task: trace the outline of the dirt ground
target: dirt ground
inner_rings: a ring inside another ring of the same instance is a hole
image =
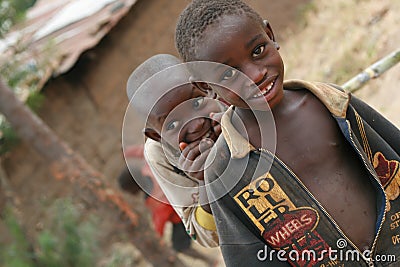
[[[85,53],[70,72],[50,81],[43,90],[46,99],[39,113],[40,117],[62,138],[68,143],[90,163],[107,177],[109,183],[117,189],[116,178],[125,163],[121,151],[121,129],[127,102],[125,91],[126,80],[133,69],[147,58],[157,53],[167,53],[176,54],[173,38],[175,23],[178,15],[188,2],[184,0],[165,1],[161,0],[140,0],[129,13],[101,42],[98,46]],[[2,159],[3,166],[9,178],[11,187],[19,197],[19,211],[29,235],[34,236],[46,226],[46,211],[53,201],[59,197],[68,196],[72,190],[67,182],[54,180],[49,173],[45,162],[26,144],[22,143]],[[249,0],[248,2],[264,17],[268,18],[277,33],[277,39],[283,44],[287,43],[291,50],[299,51],[303,66],[288,59],[290,67],[294,68],[288,74],[293,77],[307,77],[307,68],[320,66],[322,61],[315,63],[303,64],[313,56],[302,52],[306,48],[301,46],[302,36],[293,37],[301,26],[305,25],[302,16],[306,10],[312,7],[309,0]],[[113,242],[123,242],[129,239],[113,227],[114,221],[100,222],[99,226],[104,227],[101,245],[108,254]],[[376,96],[383,94],[370,89],[359,94],[375,103]],[[398,124],[398,104],[392,102],[390,108],[386,110]],[[317,38],[314,44],[317,48],[326,28],[320,28],[319,32],[309,33]],[[317,28],[325,21],[333,18],[320,17],[315,19],[313,25]],[[395,47],[395,42],[388,42],[386,50],[379,50],[377,57]],[[220,260],[218,250],[202,250]],[[142,143],[142,138],[137,134],[131,138],[133,143]],[[5,233],[4,226],[0,224],[0,237]],[[189,259],[188,264],[202,264]],[[388,99],[387,94],[378,99]],[[384,1],[389,7],[392,1]],[[328,76],[318,76],[319,80]],[[376,7],[370,6],[371,11]]]

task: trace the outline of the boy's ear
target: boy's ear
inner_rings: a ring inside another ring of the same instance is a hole
[[[208,83],[204,82],[192,81],[192,84],[205,93],[207,93],[208,94],[212,89]]]
[[[143,129],[143,133],[144,133],[146,137],[150,138],[158,142],[161,142],[161,137],[154,129],[150,128],[145,128]]]
[[[197,88],[206,94],[207,94],[207,97],[214,98],[217,96],[209,84],[205,82],[202,82],[192,81],[192,84]]]
[[[269,22],[267,21],[269,20],[263,20],[264,29],[271,40],[275,42],[276,41],[274,35],[272,28]]]
[[[213,98],[217,98],[217,96],[213,89],[212,88],[209,84],[210,83],[197,81],[196,80],[192,75],[189,79],[193,86],[200,90],[208,96],[206,97]]]

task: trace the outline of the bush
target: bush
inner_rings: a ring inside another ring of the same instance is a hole
[[[7,267],[29,267],[33,266],[33,256],[31,252],[30,246],[27,240],[24,232],[21,226],[14,215],[11,208],[6,208],[3,212],[4,220],[3,218],[5,224],[8,229],[13,240],[12,244],[1,244],[0,249],[0,262],[2,266]]]
[[[86,267],[91,267],[96,265],[96,261],[98,254],[98,248],[96,245],[96,236],[94,218],[89,218],[82,221],[82,215],[72,203],[71,199],[59,199],[50,209],[50,213],[51,220],[48,229],[43,230],[32,244],[29,244],[21,226],[11,212],[4,213],[4,220],[13,240],[11,244],[4,244],[0,245],[1,253],[0,265],[6,267],[69,267],[73,266]]]
[[[28,8],[33,6],[36,0],[2,0],[0,3],[0,38],[2,38],[10,29],[14,24],[20,21],[25,17],[25,13]]]

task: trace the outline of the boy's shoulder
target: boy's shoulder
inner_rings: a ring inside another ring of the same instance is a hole
[[[337,85],[326,83],[320,82],[308,81],[296,79],[293,79],[284,81],[284,90],[294,90],[305,89],[311,92],[320,101],[324,104],[331,113],[337,117],[345,117],[350,101],[350,94]]]

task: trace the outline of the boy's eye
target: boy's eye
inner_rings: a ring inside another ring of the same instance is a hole
[[[262,54],[265,48],[265,45],[260,45],[254,49],[252,55],[254,57],[256,57]]]
[[[238,71],[235,69],[231,68],[227,70],[223,73],[223,74],[221,78],[221,81],[228,80],[235,76]]]
[[[193,103],[193,107],[196,109],[197,109],[203,104],[204,100],[204,99],[203,97],[199,97],[199,98],[194,99]]]
[[[174,121],[170,122],[167,126],[167,130],[171,130],[175,129],[178,125],[178,121]]]

